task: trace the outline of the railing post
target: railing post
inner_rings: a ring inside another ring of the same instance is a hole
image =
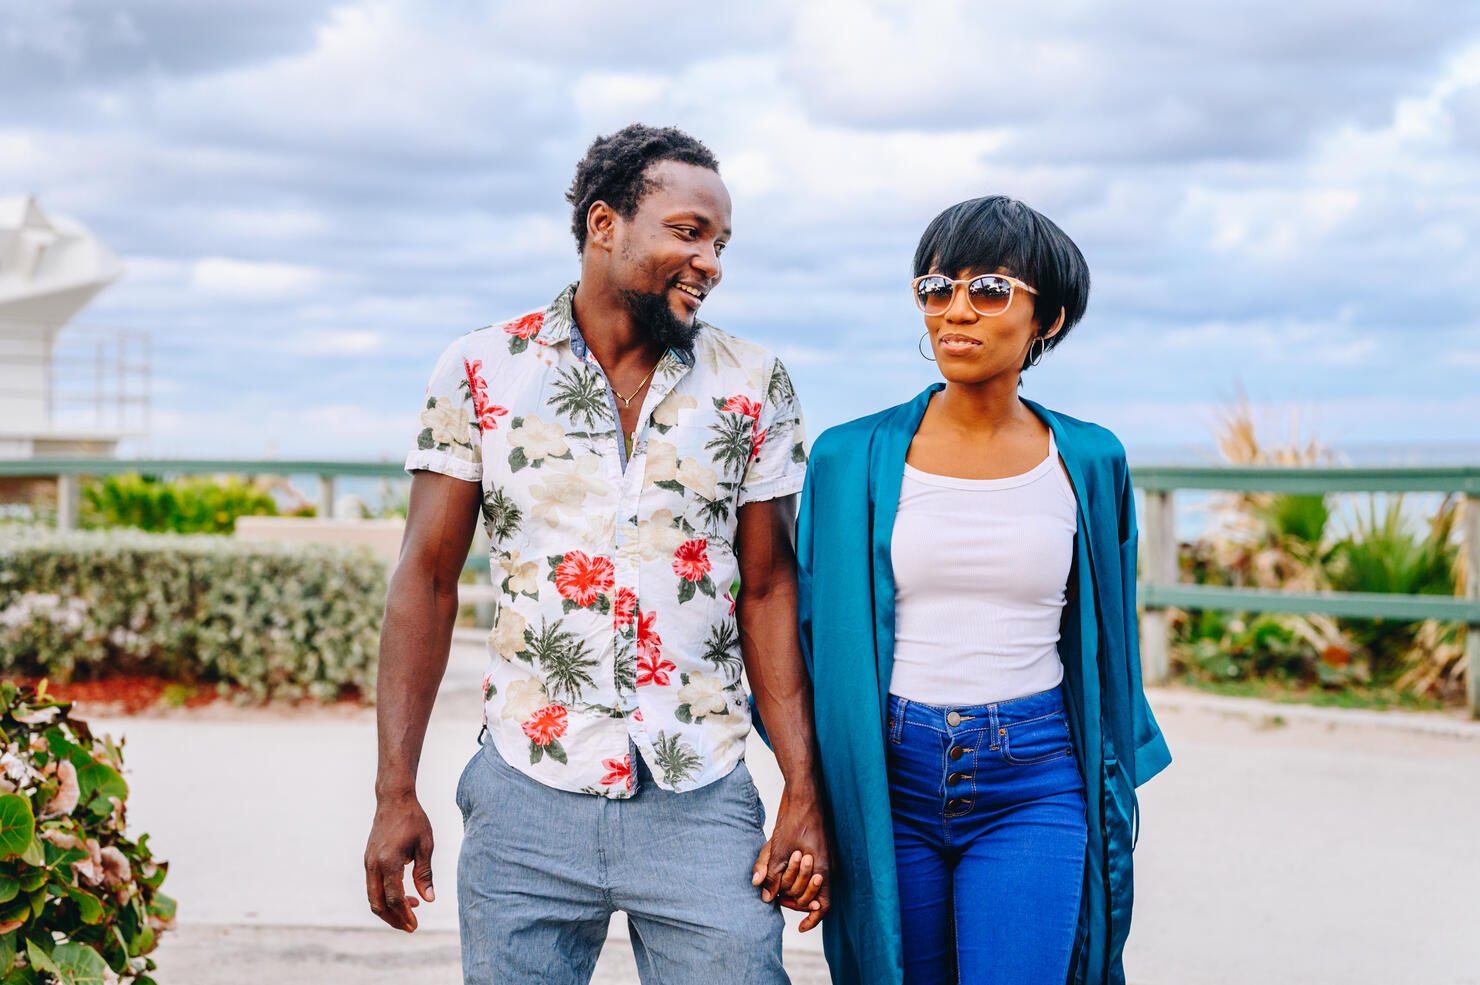
[[[1469,600],[1480,600],[1480,495],[1472,492],[1465,496],[1465,520],[1462,545],[1466,560],[1465,575],[1466,580],[1465,595]],[[1480,719],[1480,623],[1472,622],[1465,627],[1466,688],[1469,711],[1472,717]]]
[[[73,474],[62,474],[57,476],[57,528],[64,531],[74,531],[79,528],[80,514],[80,476]]]
[[[1145,581],[1148,586],[1166,586],[1177,583],[1177,550],[1173,493],[1169,490],[1148,490],[1145,494],[1145,548],[1144,563]],[[1141,619],[1141,653],[1143,682],[1150,684],[1164,683],[1170,675],[1170,621],[1168,611],[1160,605],[1144,605]]]
[[[318,477],[320,482],[318,516],[322,519],[329,519],[333,518],[334,500],[334,477],[329,474],[322,474]]]

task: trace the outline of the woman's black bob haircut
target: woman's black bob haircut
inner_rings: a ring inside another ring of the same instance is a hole
[[[657,128],[639,124],[631,124],[614,133],[594,139],[578,166],[565,199],[572,205],[572,230],[579,252],[584,250],[587,232],[587,218],[591,205],[599,200],[604,201],[620,215],[629,219],[635,214],[641,201],[656,186],[645,172],[660,161],[675,161],[719,172],[718,160],[703,143],[677,128]]]
[[[914,277],[937,271],[953,278],[966,274],[1005,271],[1036,288],[1034,316],[1041,332],[1052,327],[1062,307],[1064,314],[1063,328],[1044,344],[1050,349],[1060,343],[1086,311],[1091,278],[1084,256],[1074,242],[1051,220],[1019,201],[1005,196],[988,196],[958,203],[942,211],[924,230],[914,257]]]

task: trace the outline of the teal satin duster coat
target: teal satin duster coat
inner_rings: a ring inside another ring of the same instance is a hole
[[[886,711],[895,641],[891,541],[906,453],[937,383],[909,402],[829,430],[818,437],[811,455],[798,524],[799,618],[803,652],[814,683],[816,725],[829,821],[834,835],[832,910],[823,922],[824,943],[834,985],[891,985],[902,981],[900,914],[885,758]],[[1085,780],[1088,838],[1081,911],[1068,981],[1080,985],[1124,982],[1121,959],[1132,909],[1132,851],[1137,823],[1135,788],[1168,765],[1171,757],[1142,692],[1135,597],[1136,531],[1132,489],[1122,445],[1108,430],[1026,403],[1053,431],[1078,503],[1078,527],[1059,649],[1064,668],[1063,689],[1079,767]]]

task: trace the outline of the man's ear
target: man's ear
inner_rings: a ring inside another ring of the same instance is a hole
[[[587,228],[586,247],[596,246],[607,251],[612,250],[615,227],[618,217],[614,210],[605,201],[597,200],[589,207],[586,219]]]

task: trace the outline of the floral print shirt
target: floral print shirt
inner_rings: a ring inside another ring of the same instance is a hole
[[[669,350],[660,358],[642,407],[629,461],[602,369],[573,333],[573,283],[546,309],[472,332],[450,345],[434,369],[421,414],[421,430],[405,464],[408,471],[425,469],[481,484],[483,522],[491,541],[491,572],[500,592],[489,642],[490,666],[484,681],[484,723],[500,754],[516,768],[551,787],[621,799],[634,793],[629,738],[662,788],[679,791],[701,787],[728,774],[742,756],[750,725],[732,586],[737,576],[736,521],[739,506],[798,493],[804,478],[803,424],[795,392],[784,366],[766,350],[701,323],[692,351]]]

